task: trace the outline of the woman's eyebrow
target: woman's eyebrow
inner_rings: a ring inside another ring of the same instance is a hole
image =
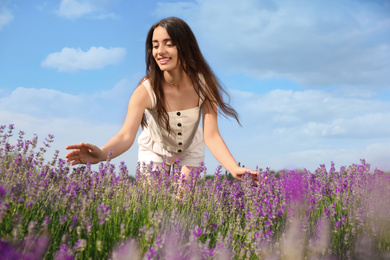
[[[167,38],[162,41],[164,42],[173,41],[170,39],[172,38]],[[158,42],[158,40],[152,40],[153,43]]]

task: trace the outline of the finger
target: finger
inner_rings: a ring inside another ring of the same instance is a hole
[[[82,143],[79,145],[81,145],[83,149],[87,150],[88,152],[92,152],[92,153],[97,151],[98,147],[97,149],[97,146],[94,145],[89,143]]]
[[[64,157],[69,158],[78,158],[83,155],[82,154],[80,151],[80,150],[74,150],[70,152]]]
[[[253,170],[248,169],[248,170],[250,173],[250,174],[254,175],[258,175],[258,172]]]
[[[64,148],[68,150],[75,149],[80,149],[82,146],[79,144],[72,144],[74,145],[69,145]]]
[[[81,161],[76,160],[74,161],[72,161],[71,165],[73,166],[81,163],[79,162]]]
[[[79,157],[76,158],[72,159],[74,160],[70,160],[71,164],[72,165],[85,164],[83,161],[83,159]]]
[[[82,143],[83,147],[88,150],[91,151],[95,150],[95,146],[89,143]]]
[[[79,157],[80,156],[72,156],[65,158],[68,160],[66,161],[71,161],[80,160]]]
[[[65,156],[66,158],[75,157],[75,156],[79,156],[80,152],[77,150],[75,150],[70,152],[66,155]]]

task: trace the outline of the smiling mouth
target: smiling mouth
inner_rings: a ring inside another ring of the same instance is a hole
[[[158,60],[161,65],[163,65],[167,64],[170,60],[170,58],[162,58]]]

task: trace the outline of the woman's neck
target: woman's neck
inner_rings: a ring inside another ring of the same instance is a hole
[[[167,84],[172,86],[179,87],[184,85],[188,82],[189,78],[186,73],[182,70],[180,71],[165,71],[164,74],[164,80]]]

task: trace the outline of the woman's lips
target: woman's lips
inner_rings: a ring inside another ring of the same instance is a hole
[[[160,58],[159,61],[160,64],[163,65],[167,64],[170,60],[170,58]]]

